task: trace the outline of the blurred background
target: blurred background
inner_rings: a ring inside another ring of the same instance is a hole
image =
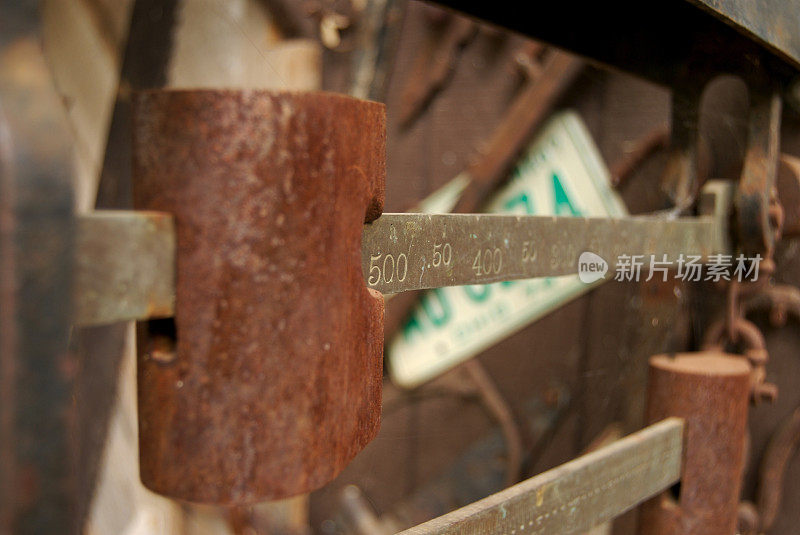
[[[388,118],[386,212],[453,209],[467,180],[477,176],[487,184],[470,210],[569,215],[644,213],[670,206],[658,183],[666,162],[670,117],[670,89],[596,66],[545,45],[422,2],[406,0],[50,0],[43,3],[45,51],[74,134],[74,172],[77,209],[129,207],[129,192],[117,187],[130,172],[129,99],[132,90],[160,87],[239,87],[333,91],[386,103]],[[610,283],[590,289],[559,280],[450,289],[426,294],[417,303],[387,302],[386,365],[381,433],[333,483],[307,496],[244,508],[227,509],[179,504],[149,493],[138,480],[134,343],[131,325],[77,329],[71,341],[87,373],[78,377],[83,503],[86,534],[389,534],[474,501],[642,427],[648,356],[696,347],[706,321],[719,312],[725,295],[713,287],[654,281],[643,283]],[[800,333],[796,318],[774,323],[766,312],[751,316],[765,332],[770,356],[766,377],[781,389],[777,402],[751,409],[748,461],[743,498],[755,501],[765,449],[800,406]],[[700,159],[705,177],[737,179],[745,148],[747,94],[740,80],[723,77],[710,84],[702,100]],[[770,534],[795,534],[800,523],[800,461],[787,455],[782,504]],[[796,241],[784,240],[777,253],[777,281],[800,285],[800,252]],[[798,119],[788,115],[783,119],[782,152],[800,155]],[[635,510],[595,533],[633,533]]]

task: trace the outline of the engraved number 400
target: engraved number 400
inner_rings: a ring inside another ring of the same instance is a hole
[[[497,274],[501,271],[502,265],[502,253],[500,249],[496,248],[494,249],[486,249],[482,251],[478,251],[472,266],[477,276],[493,274]]]
[[[369,285],[374,286],[378,284],[381,280],[385,283],[392,283],[395,279],[399,282],[403,282],[407,276],[408,262],[406,254],[402,253],[398,254],[396,258],[391,254],[384,255],[380,253],[379,254],[370,256],[370,265],[369,276],[367,281]]]

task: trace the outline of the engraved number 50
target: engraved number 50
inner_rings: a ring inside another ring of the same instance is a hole
[[[434,249],[432,263],[433,267],[438,267],[443,264],[446,266],[449,266],[452,260],[452,248],[450,243],[444,243],[444,245],[440,244],[434,244]]]

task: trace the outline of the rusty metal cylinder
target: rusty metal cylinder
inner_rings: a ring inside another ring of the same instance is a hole
[[[383,105],[325,93],[201,90],[143,92],[134,97],[133,167],[135,208],[170,212],[175,218],[177,256],[175,318],[140,323],[138,327],[138,394],[141,479],[150,490],[178,499],[201,503],[240,504],[285,497],[314,490],[331,480],[378,433],[381,400],[383,298],[365,287],[359,260],[363,223],[378,217],[382,209],[385,171],[385,118]]]
[[[685,422],[684,455],[680,485],[642,504],[639,532],[644,535],[731,535],[735,533],[740,490],[745,460],[746,427],[750,393],[751,366],[744,358],[715,351],[653,356],[650,361],[647,418],[649,422],[656,422],[671,416],[683,418]]]

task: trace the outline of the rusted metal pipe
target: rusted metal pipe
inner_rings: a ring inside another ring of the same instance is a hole
[[[800,442],[800,407],[798,407],[782,424],[771,438],[761,464],[759,474],[758,499],[758,507],[759,527],[762,532],[767,532],[772,527],[779,513],[782,499],[786,469],[795,455]]]
[[[360,264],[360,243],[363,225],[382,212],[385,169],[385,117],[382,105],[331,94],[201,90],[143,92],[134,98],[134,199],[136,207],[173,213],[176,229],[177,275],[175,319],[139,323],[138,373],[141,479],[152,490],[181,500],[222,504],[241,504],[310,492],[328,482],[378,433],[382,372],[382,298],[365,287]],[[175,340],[175,359],[155,359],[153,351],[164,346],[164,337]]]
[[[643,535],[730,535],[735,531],[744,461],[751,367],[745,359],[716,351],[653,356],[650,361],[650,382],[648,396],[647,421],[654,422],[673,415],[685,419],[683,469],[677,498],[670,490],[643,504],[639,531]]]

